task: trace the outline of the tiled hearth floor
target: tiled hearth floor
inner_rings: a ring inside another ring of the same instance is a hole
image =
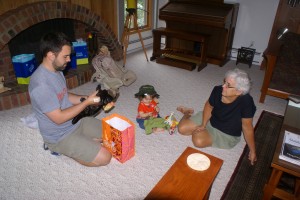
[[[20,85],[15,82],[16,83],[5,83],[4,86],[10,88],[12,90],[1,93],[0,94],[0,111],[2,110],[6,110],[25,105],[30,104],[30,98],[28,92],[28,85]],[[69,89],[71,89],[79,86],[87,82],[89,82],[94,72],[94,68],[90,65],[89,64],[85,65],[81,65],[77,66],[77,69],[69,69],[65,75],[67,81],[67,85]]]

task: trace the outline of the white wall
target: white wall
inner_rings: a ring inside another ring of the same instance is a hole
[[[237,23],[235,33],[233,44],[233,48],[249,47],[253,41],[253,45],[251,48],[256,49],[256,52],[262,53],[266,48],[268,43],[276,13],[279,0],[235,0],[230,1],[224,1],[227,2],[240,3]],[[262,55],[255,55],[254,61],[259,62],[255,64],[260,64],[262,60]],[[237,52],[233,51],[232,57],[236,57]]]

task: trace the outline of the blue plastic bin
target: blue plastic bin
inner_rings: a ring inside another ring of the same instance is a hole
[[[76,64],[79,65],[84,64],[88,64],[88,50],[87,43],[83,41],[79,42],[73,42],[73,46],[74,50],[76,53]]]
[[[29,84],[30,78],[30,77],[36,69],[37,68],[35,56],[34,54],[21,54],[12,57],[12,61],[16,77],[17,77],[17,82],[20,84]]]

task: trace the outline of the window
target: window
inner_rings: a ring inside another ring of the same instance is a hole
[[[139,29],[139,33],[140,31],[145,46],[150,45],[151,45],[153,41],[152,36],[152,29],[155,28],[156,14],[154,13],[158,12],[154,9],[157,8],[157,0],[137,0],[137,21]],[[127,0],[118,0],[119,4],[118,8],[119,12],[119,25],[118,23],[119,31],[119,40],[122,41],[124,32],[124,28],[126,20],[126,16],[130,13],[126,11],[127,5]],[[129,41],[128,52],[136,50],[142,48],[141,41],[138,34],[136,30],[133,29],[129,31],[129,36],[130,34]],[[133,26],[131,21],[131,23],[131,29]]]
[[[144,29],[149,30],[151,27],[151,17],[150,17],[152,14],[151,4],[152,0],[137,0],[137,10],[136,8],[137,16],[137,22],[139,29],[146,30]],[[126,17],[129,13],[130,12],[126,11],[127,7],[127,0],[124,0],[124,22],[125,24]],[[131,28],[133,28],[133,23],[131,23]]]

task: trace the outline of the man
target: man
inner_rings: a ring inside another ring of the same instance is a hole
[[[96,95],[97,91],[93,92],[90,96],[83,96],[70,93],[67,88],[65,78],[62,72],[70,61],[71,48],[72,44],[65,34],[61,33],[47,33],[41,40],[40,49],[43,59],[40,65],[31,77],[29,88],[29,92],[33,109],[38,121],[40,132],[45,143],[51,151],[63,154],[72,158],[83,165],[92,167],[108,165],[112,157],[109,151],[102,147],[101,142],[102,125],[101,121],[92,117],[87,117],[82,119],[77,123],[73,125],[71,120],[89,105],[97,104],[100,100]]]
[[[238,69],[234,69],[227,72],[224,79],[223,85],[214,87],[208,100],[205,104],[203,112],[199,112],[192,116],[195,110],[181,106],[176,109],[184,114],[184,115],[180,121],[178,127],[178,131],[183,135],[192,135],[192,140],[194,145],[201,148],[211,146],[218,148],[229,149],[234,147],[240,140],[241,133],[242,131],[250,151],[248,156],[252,166],[256,160],[256,153],[254,137],[253,119],[256,109],[253,99],[249,94],[251,83],[248,74],[243,71]]]

